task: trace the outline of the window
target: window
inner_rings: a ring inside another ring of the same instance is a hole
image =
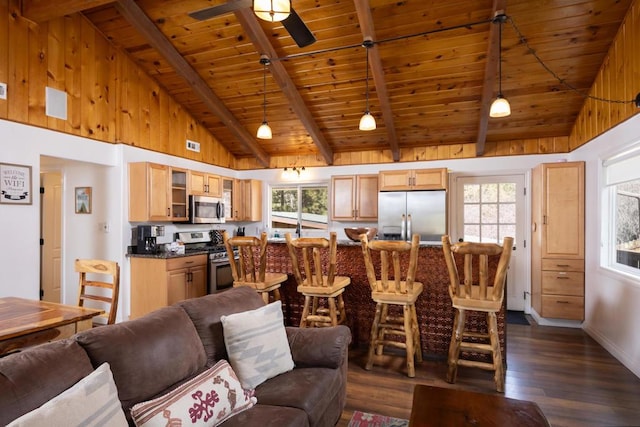
[[[603,256],[603,264],[608,267],[640,277],[640,171],[637,167],[640,163],[640,149],[635,150],[609,159],[604,162],[605,187],[603,196],[603,228],[605,245]]]
[[[328,186],[323,184],[317,185],[295,185],[273,186],[271,190],[271,198],[270,202],[271,210],[271,229],[280,231],[278,233],[291,232],[297,228],[299,223],[301,229],[327,229],[328,225]]]

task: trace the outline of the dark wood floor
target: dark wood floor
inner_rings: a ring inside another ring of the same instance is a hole
[[[568,426],[640,426],[640,380],[583,331],[579,329],[516,325],[509,324],[507,328],[507,354],[506,397],[533,401],[537,403],[553,427]],[[416,367],[416,378],[407,378],[403,356],[382,356],[371,371],[364,371],[365,349],[351,349],[346,407],[338,426],[346,427],[354,410],[376,413],[408,419],[411,411],[413,387],[417,384],[495,393],[492,372],[460,367],[456,384],[452,385],[445,382],[446,364],[444,360],[427,359]]]

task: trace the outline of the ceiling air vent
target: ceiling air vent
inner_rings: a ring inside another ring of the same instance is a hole
[[[188,140],[186,140],[186,149],[192,151],[196,152],[200,152],[200,143],[194,141]]]

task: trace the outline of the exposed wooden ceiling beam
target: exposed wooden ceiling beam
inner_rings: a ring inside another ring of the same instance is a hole
[[[480,107],[480,111],[478,131],[476,143],[476,155],[480,156],[484,153],[489,117],[490,106],[492,102],[495,89],[496,77],[498,66],[500,60],[499,41],[500,34],[498,26],[502,24],[493,23],[490,28],[488,41],[487,58],[485,65],[484,78],[484,83]],[[506,6],[506,0],[494,0],[493,5],[493,16],[504,14]]]
[[[393,118],[393,112],[391,108],[387,88],[384,72],[378,47],[375,43],[369,50],[370,65],[375,87],[387,133],[388,140],[391,150],[393,160],[397,163],[400,159],[400,151],[397,139],[397,135]],[[369,4],[369,0],[354,0],[361,31],[363,36],[363,40],[370,40],[375,41],[375,32],[373,20]]]
[[[288,74],[283,64],[279,61],[271,61],[269,66],[271,74],[307,131],[328,165],[333,165],[333,151],[297,89],[294,83]],[[266,55],[271,59],[278,56],[259,23],[257,18],[250,8],[244,8],[234,11],[237,18],[244,30],[248,35],[257,51],[262,55]]]
[[[39,23],[45,22],[49,20],[107,4],[111,3],[115,0],[59,0],[55,1],[49,0],[22,0],[21,7],[21,12],[22,16],[34,22]]]
[[[202,77],[191,66],[137,4],[134,0],[117,0],[116,7],[126,20],[144,36],[151,46],[155,48],[187,83],[191,88],[203,101],[206,105],[226,126],[246,149],[252,153],[265,168],[270,166],[270,157],[254,139],[253,135],[247,131],[211,89]]]

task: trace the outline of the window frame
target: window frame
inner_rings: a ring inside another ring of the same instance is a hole
[[[601,245],[600,254],[600,267],[606,270],[620,274],[633,280],[636,282],[640,282],[640,268],[636,268],[618,262],[617,257],[617,226],[616,222],[617,208],[616,199],[617,185],[630,181],[628,180],[624,181],[614,178],[614,182],[610,182],[611,176],[615,174],[609,168],[616,168],[616,165],[623,165],[626,161],[636,158],[640,158],[640,141],[628,147],[622,152],[618,152],[602,158],[600,164],[600,196],[601,202],[600,209],[601,213],[600,234]],[[633,169],[632,180],[640,180],[640,170]]]
[[[275,183],[270,185],[268,191],[268,209],[267,228],[271,230],[277,229],[281,238],[286,232],[295,232],[296,226],[292,224],[292,227],[273,227],[273,210],[272,197],[274,189],[295,188],[298,190],[299,201],[301,204],[301,193],[304,188],[325,187],[327,195],[326,203],[327,207],[327,223],[323,226],[319,223],[314,222],[313,224],[318,226],[310,228],[304,226],[311,223],[302,219],[302,212],[299,205],[297,220],[297,222],[301,224],[301,229],[312,230],[328,230],[331,224],[330,211],[330,203],[331,199],[330,188],[330,181],[324,181],[298,183],[296,182],[289,182]]]

